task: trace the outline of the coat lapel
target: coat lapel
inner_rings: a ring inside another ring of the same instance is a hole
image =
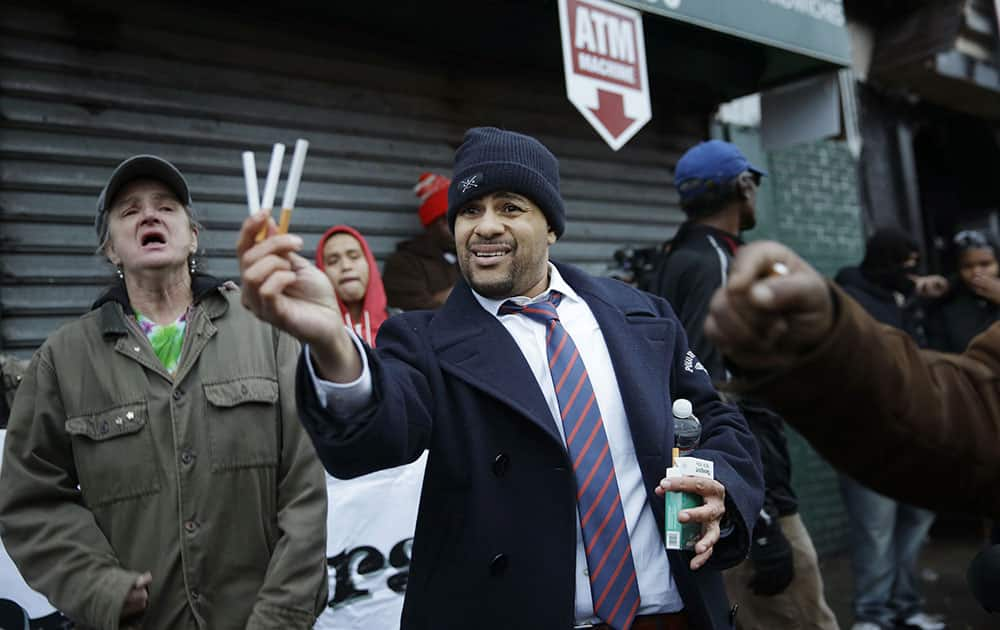
[[[459,279],[449,299],[433,319],[431,343],[444,370],[473,387],[509,406],[541,429],[554,440],[563,445],[550,410],[527,362],[510,334],[497,319],[482,308],[463,279]]]

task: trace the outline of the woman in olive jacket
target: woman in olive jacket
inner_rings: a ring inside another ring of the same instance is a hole
[[[291,388],[298,345],[242,309],[237,289],[193,270],[198,233],[185,180],[171,164],[153,156],[135,156],[119,165],[99,198],[96,225],[102,252],[118,269],[120,280],[84,316],[55,332],[37,352],[15,398],[7,434],[0,486],[0,527],[4,543],[26,581],[82,627],[166,629],[309,628],[326,603],[325,531],[326,499],[323,472],[298,421]]]

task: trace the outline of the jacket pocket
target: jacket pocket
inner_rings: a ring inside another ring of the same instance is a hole
[[[65,429],[72,437],[73,451],[78,481],[85,503],[94,507],[156,493],[161,489],[151,432],[147,426],[148,414],[146,402],[142,401],[118,406],[97,413],[69,418],[65,423]]]
[[[243,377],[221,382],[203,384],[207,402],[205,419],[209,428],[212,470],[216,472],[245,468],[277,466],[279,458],[279,394],[277,380],[266,377]]]

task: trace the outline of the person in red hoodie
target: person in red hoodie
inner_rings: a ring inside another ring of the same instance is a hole
[[[387,561],[384,568],[393,574],[392,578],[366,584],[366,597],[357,597],[354,580],[361,578],[351,566],[358,554],[374,549],[386,559],[412,541],[427,456],[422,456],[413,463],[383,470],[347,480],[326,475],[328,501],[327,522],[327,553],[330,584],[337,585],[331,591],[331,603],[317,621],[316,630],[360,627],[361,620],[368,627],[398,629],[405,589],[398,584],[408,573],[408,567],[390,567]],[[326,230],[316,248],[315,264],[327,275],[333,285],[344,323],[372,348],[380,326],[395,309],[387,309],[387,300],[382,278],[368,243],[358,231],[346,225],[338,225]]]
[[[385,290],[379,270],[371,250],[363,236],[355,229],[345,225],[338,225],[330,228],[323,234],[317,246],[315,261],[318,268],[324,271],[333,285],[345,324],[370,346],[374,347],[378,329],[389,315]]]

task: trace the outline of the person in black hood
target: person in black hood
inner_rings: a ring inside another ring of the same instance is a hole
[[[704,325],[713,293],[726,284],[731,258],[743,243],[738,234],[756,225],[756,196],[764,172],[751,164],[735,145],[715,139],[695,146],[683,155],[673,175],[688,220],[681,226],[656,271],[650,289],[670,301],[686,331],[691,349],[715,382],[726,382],[729,376],[723,354],[704,335]],[[825,599],[815,551],[810,537],[799,516],[797,498],[791,486],[791,464],[781,416],[749,399],[736,400],[760,448],[765,480],[765,503],[755,527],[749,560],[725,573],[726,587],[731,599],[740,605],[736,626],[741,629],[809,627],[818,630],[837,630],[837,622]]]
[[[902,231],[890,228],[877,230],[866,243],[866,251],[860,267],[861,274],[870,281],[881,287],[909,295],[917,289],[913,277],[917,267],[919,258],[919,247],[911,237]]]
[[[932,512],[896,501],[875,492],[847,475],[840,474],[840,485],[850,524],[852,563],[855,584],[853,605],[856,630],[891,628],[895,625],[924,630],[939,630],[945,627],[942,621],[923,613],[916,572],[916,561],[934,519]],[[924,295],[929,295],[927,278],[918,276],[919,246],[909,235],[895,228],[880,228],[866,242],[866,253],[860,266],[841,269],[835,281],[874,318],[882,323],[905,331],[922,347],[928,347]]]

